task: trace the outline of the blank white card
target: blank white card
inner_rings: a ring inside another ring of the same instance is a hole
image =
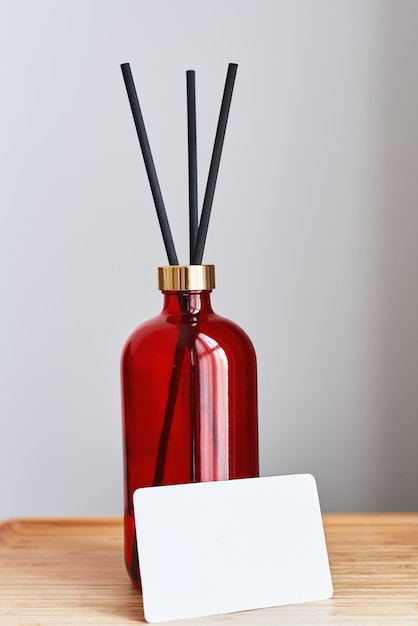
[[[316,483],[310,474],[283,476],[188,484],[138,489],[134,495],[134,504],[145,619],[150,622],[157,622],[196,617],[331,598],[333,591]]]

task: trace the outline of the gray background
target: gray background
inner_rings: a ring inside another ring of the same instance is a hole
[[[202,199],[228,61],[237,62],[239,67],[205,257],[217,267],[218,286],[213,296],[214,309],[240,323],[254,340],[259,362],[261,474],[312,472],[316,477],[324,511],[412,510],[418,508],[418,280],[418,37],[418,3],[409,1],[141,0],[2,1],[0,27],[0,216],[0,348],[0,516],[120,514],[122,510],[122,470],[119,375],[119,357],[126,338],[139,323],[160,311],[162,298],[156,288],[156,266],[167,262],[118,64],[131,63],[181,263],[187,261],[187,171],[185,69],[197,70],[200,194]]]

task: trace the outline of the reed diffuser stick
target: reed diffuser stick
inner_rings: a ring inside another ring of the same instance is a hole
[[[226,129],[232,96],[238,64],[229,63],[228,69],[220,112],[208,177],[199,226],[196,243],[193,255],[193,264],[201,264],[207,235],[209,222],[216,184]]]
[[[197,152],[196,109],[195,80],[195,72],[189,69],[186,73],[187,87],[187,102],[188,136],[188,161],[189,183],[189,236],[190,264],[193,264],[193,255],[196,242],[198,227],[198,194],[197,171]]]
[[[123,63],[121,68],[138,136],[149,181],[165,246],[168,259],[170,265],[178,265],[178,260],[169,224],[163,199],[149,143],[136,90],[129,63]]]
[[[156,465],[153,486],[159,486],[163,483],[170,433],[173,420],[181,375],[182,366],[187,346],[190,350],[194,339],[195,330],[192,324],[184,319],[188,312],[187,299],[187,295],[183,294],[179,294],[179,301],[182,318],[179,328],[179,332],[176,344],[173,362],[173,368],[171,374],[169,383],[168,396],[165,412],[164,419],[159,441]]]

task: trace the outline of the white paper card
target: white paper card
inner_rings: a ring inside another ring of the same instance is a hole
[[[138,489],[134,495],[134,504],[145,619],[150,622],[157,622],[219,614],[279,605],[326,599],[332,596],[333,591],[316,483],[312,475],[305,474],[157,487]]]

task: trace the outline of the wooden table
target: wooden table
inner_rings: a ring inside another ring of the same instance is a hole
[[[128,581],[123,562],[122,522],[118,519],[100,519],[14,520],[0,524],[0,624],[5,626],[82,625],[124,625],[144,622],[141,597]],[[331,600],[205,618],[172,622],[172,624],[261,625],[269,626],[351,624],[372,626],[379,624],[401,626],[418,623],[418,514],[337,514],[323,516],[334,586],[334,596]]]

